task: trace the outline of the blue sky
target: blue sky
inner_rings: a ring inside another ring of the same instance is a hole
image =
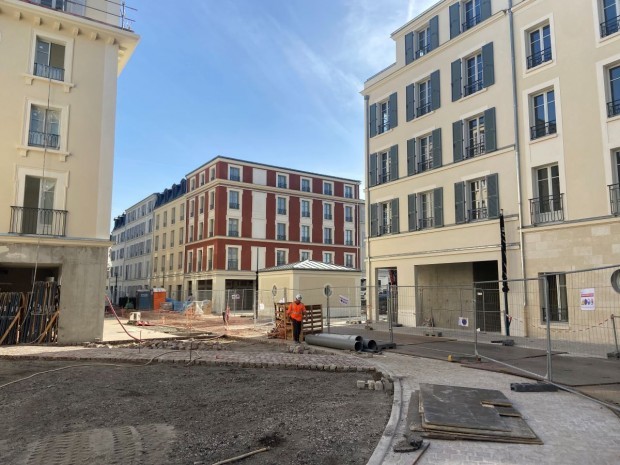
[[[136,20],[134,28],[142,40],[118,81],[114,182],[112,213],[116,216],[151,193],[160,191],[181,179],[190,171],[218,155],[354,179],[363,180],[364,128],[362,87],[366,79],[395,61],[395,46],[389,34],[438,0],[178,0],[174,2],[132,0],[127,3],[138,10],[129,16]]]

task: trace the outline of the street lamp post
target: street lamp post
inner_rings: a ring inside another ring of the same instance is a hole
[[[118,304],[117,298],[118,290],[118,271],[115,271],[115,278],[114,297],[114,302],[117,306]]]

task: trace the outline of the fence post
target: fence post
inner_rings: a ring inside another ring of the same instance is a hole
[[[387,294],[386,296],[387,300],[386,305],[387,303],[387,308],[388,326],[390,337],[390,342],[392,343],[394,342],[393,327],[393,318],[392,311],[393,313],[392,304],[392,285],[388,283],[387,290]]]
[[[474,346],[474,355],[478,357],[477,342],[477,333],[478,335],[477,326],[477,296],[480,295],[484,298],[482,291],[474,287],[474,296],[472,304],[473,308],[473,314]]]
[[[620,353],[619,349],[617,333],[615,321],[615,316],[612,312],[611,317],[612,325],[615,343],[615,357],[620,358]]]
[[[551,346],[550,318],[550,307],[548,287],[548,282],[545,275],[543,274],[540,279],[542,281],[542,285],[544,300],[544,309],[546,322],[547,350],[547,380],[552,382],[552,362],[551,357],[552,353]]]

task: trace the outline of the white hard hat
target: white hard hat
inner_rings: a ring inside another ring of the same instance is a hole
[[[297,294],[295,297],[295,300],[299,300],[300,302],[302,300],[302,296],[301,294]]]

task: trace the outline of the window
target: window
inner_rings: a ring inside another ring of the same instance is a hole
[[[454,161],[456,162],[470,158],[497,150],[496,133],[496,121],[495,108],[491,108],[483,113],[470,118],[466,120],[453,123],[453,135]]]
[[[239,182],[241,181],[241,167],[229,166],[229,180]]]
[[[181,270],[183,266],[183,252],[179,252],[178,255],[178,260],[177,269]]]
[[[484,115],[479,115],[470,119],[465,122],[466,134],[466,142],[464,158],[471,158],[484,153],[485,151],[485,134]]]
[[[323,184],[323,194],[326,195],[333,195],[333,184],[332,182],[324,181]]]
[[[215,180],[216,176],[216,170],[215,166],[214,166],[209,169],[209,180],[211,181]]]
[[[239,235],[239,220],[236,218],[229,218],[228,221],[228,236],[231,237],[238,237]]]
[[[173,269],[174,254],[170,254],[169,259],[169,271],[172,271]]]
[[[184,241],[184,229],[182,226],[179,230],[179,245],[182,245]]]
[[[302,225],[301,228],[301,242],[305,242],[306,243],[310,242],[310,226],[306,225]]]
[[[37,37],[33,71],[34,75],[58,81],[64,81],[65,71],[65,45],[59,44]]]
[[[199,180],[200,186],[203,186],[205,183],[205,174],[203,171],[199,176]]]
[[[529,42],[528,45],[530,55],[527,58],[527,69],[533,68],[552,59],[552,49],[551,40],[550,25],[546,24],[528,33]]]
[[[167,234],[165,233],[163,233],[162,240],[162,249],[166,249],[167,245]]]
[[[161,258],[161,272],[164,273],[166,268],[166,257],[164,254]]]
[[[371,137],[384,133],[391,129],[397,127],[397,93],[393,93],[387,100],[377,103],[371,104],[370,109],[369,122],[370,126],[369,131]]]
[[[239,192],[237,191],[231,191],[233,190],[229,191],[229,209],[239,209]],[[210,192],[211,195],[214,192]],[[212,207],[209,208],[212,209]]]
[[[198,226],[198,240],[202,240],[203,239],[204,227],[204,222],[201,221]]]
[[[193,242],[194,238],[194,227],[193,225],[188,228],[188,233],[189,237],[188,238],[188,242]]]
[[[203,214],[204,212],[205,198],[204,196],[200,196],[199,199],[199,214]]]
[[[189,251],[188,253],[187,264],[187,268],[188,266],[187,272],[194,272],[193,261],[193,251]]]
[[[239,270],[239,262],[238,258],[239,254],[239,249],[235,247],[228,247],[227,250],[227,269],[230,270]]]
[[[409,231],[419,230],[443,226],[443,188],[438,188],[431,191],[415,194],[408,195],[408,219]]]
[[[185,214],[185,204],[182,204],[180,207],[180,214],[179,218],[182,222],[184,220]]]
[[[499,199],[498,176],[496,173],[488,176],[455,184],[455,219],[457,224],[472,221],[477,221],[486,219],[499,217]]]
[[[203,256],[203,250],[201,249],[200,248],[197,252],[197,258],[196,262],[197,268],[197,272],[201,272],[203,267],[202,268]]]
[[[57,188],[62,186],[61,181],[54,178],[20,174],[20,191],[19,195],[23,200],[22,207],[12,207],[11,224],[11,232],[26,234],[53,235],[65,236],[65,212],[58,209],[56,204],[61,203],[59,198],[64,190],[60,189],[57,196]]]
[[[36,105],[32,105],[30,112],[30,122],[28,138],[28,146],[43,147],[59,150],[60,148],[60,132],[61,114],[60,110],[52,109],[47,109],[41,106]]]
[[[554,90],[550,90],[531,97],[531,111],[532,125],[530,128],[531,141],[547,135],[555,134],[557,131],[556,122],[555,101]]]
[[[548,300],[549,306],[549,314],[550,322],[569,322],[568,314],[566,274],[539,274],[546,281],[547,299],[545,299],[544,290],[542,283],[538,284],[541,288],[541,322],[547,322],[547,314],[544,301]]]
[[[351,206],[346,206],[344,207],[345,217],[345,222],[353,222],[353,207]]]
[[[530,205],[532,217],[532,224],[536,224],[560,221],[563,221],[563,195],[560,190],[559,168],[557,164],[545,167],[537,168],[535,172],[535,182],[536,180],[535,191],[538,197],[530,200]]]
[[[304,218],[310,218],[310,201],[306,200],[301,200],[301,216]]]
[[[193,199],[191,199],[189,205],[189,217],[192,218],[194,217],[195,204],[195,200]]]
[[[494,66],[493,43],[489,43],[484,45],[480,51],[462,59],[454,61],[451,66],[452,78],[452,101],[457,101],[462,97],[471,95],[494,84]]]
[[[430,19],[428,23],[417,30],[409,33],[405,35],[405,64],[408,64],[417,59],[425,55],[439,46],[439,26],[438,15]]]
[[[601,35],[602,38],[620,31],[620,0],[602,0],[601,2],[603,22],[600,23]]]
[[[276,249],[276,266],[278,266],[285,265],[287,262],[287,258],[286,256],[288,251],[280,249]]]
[[[344,266],[350,268],[354,268],[354,256],[353,254],[345,253],[344,256]]]
[[[311,183],[310,179],[306,178],[301,178],[301,191],[304,192],[311,192]]]
[[[160,214],[157,214],[156,217],[156,225],[155,229],[158,230],[160,229]]]
[[[211,190],[213,191],[209,191],[208,195],[209,197],[209,210],[213,210],[214,208],[215,195],[215,191]]]
[[[415,33],[416,43],[415,58],[419,58],[429,52],[431,48],[431,31],[430,27],[427,27],[421,30],[420,30]]]
[[[333,220],[333,205],[330,203],[324,203],[323,206],[323,216],[324,220]]]
[[[416,85],[417,93],[417,99],[418,105],[416,109],[416,117],[422,116],[430,112],[432,108],[431,103],[431,82],[430,78],[421,82]]]
[[[173,226],[176,222],[176,208],[174,207],[172,207],[171,212],[171,223]]]
[[[352,199],[353,197],[353,187],[349,185],[345,185],[344,188],[344,197],[347,198]]]
[[[371,153],[369,166],[370,172],[370,180],[371,186],[378,185],[398,179],[398,146],[396,145],[391,147],[389,151],[372,154]]]
[[[620,65],[617,65],[608,69],[608,94],[610,99],[607,103],[607,113],[609,117],[620,115]]]
[[[610,197],[611,207],[611,213],[614,215],[620,215],[620,149],[613,150],[612,156],[614,184],[609,186]]]
[[[207,266],[206,268],[208,271],[213,270],[213,247],[209,247],[207,250]]]
[[[332,234],[332,228],[323,228],[323,243],[326,244],[331,244],[333,243]]]
[[[277,223],[277,233],[276,231],[277,236],[277,240],[286,240],[286,224],[284,223]]]
[[[156,252],[159,248],[159,235],[157,235],[156,237],[155,235],[154,249]]]
[[[480,0],[470,0],[463,2],[463,19],[462,30],[463,32],[473,27],[478,24],[481,20],[481,4]]]
[[[442,166],[442,154],[441,127],[430,133],[417,138],[413,139],[407,141],[407,174],[411,175]]]
[[[190,180],[190,191],[195,189],[195,178],[192,177]]]
[[[175,232],[174,230],[170,232],[170,247],[174,247],[175,237]]]
[[[303,251],[300,251],[300,259],[301,261],[310,260],[311,258],[311,256],[310,251],[305,250],[301,250]]]
[[[332,264],[333,262],[333,253],[331,252],[324,252],[323,255],[323,262],[328,264]]]
[[[451,39],[468,30],[474,27],[491,16],[491,0],[464,0],[449,6],[450,33],[450,39]]]
[[[163,227],[167,227],[167,211],[164,211],[163,214]]]
[[[153,262],[153,274],[157,274],[158,272],[158,268],[157,270],[158,264],[158,257],[154,257]]]
[[[351,230],[345,230],[345,245],[348,246],[352,246],[354,245],[353,236],[353,231]]]
[[[208,222],[208,237],[213,237],[214,233],[214,220],[212,217]]]
[[[277,214],[282,215],[286,215],[287,213],[287,199],[284,197],[277,197]]]
[[[419,152],[418,165],[418,172],[427,171],[433,167],[432,148],[433,149],[432,143],[432,139],[431,135],[427,135],[419,138],[418,141]]]
[[[287,175],[283,174],[277,174],[277,187],[286,189],[288,185],[288,179]]]
[[[387,234],[394,234],[399,233],[399,199],[397,198],[387,202],[371,204],[370,214],[371,216],[371,237],[381,236]]]

